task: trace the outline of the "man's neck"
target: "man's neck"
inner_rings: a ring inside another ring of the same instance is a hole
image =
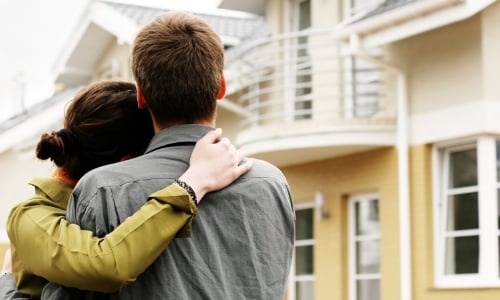
[[[215,120],[200,120],[192,123],[178,122],[169,122],[161,123],[161,124],[155,121],[154,120],[153,125],[155,133],[157,133],[162,130],[173,126],[184,125],[193,124],[198,125],[202,125],[206,126],[215,127]]]

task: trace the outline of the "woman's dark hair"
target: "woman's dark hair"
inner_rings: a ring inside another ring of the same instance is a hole
[[[92,83],[78,92],[67,107],[64,123],[64,129],[50,133],[43,134],[36,148],[36,156],[42,160],[51,159],[57,166],[62,168],[72,179],[77,180],[90,170],[103,165],[117,162],[128,156],[135,157],[143,153],[154,133],[152,122],[147,110],[138,108],[136,97],[136,89],[133,83],[121,81],[101,81]]]

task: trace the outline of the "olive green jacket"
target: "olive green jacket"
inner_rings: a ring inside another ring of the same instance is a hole
[[[82,230],[78,225],[71,224],[65,219],[67,203],[72,191],[71,187],[54,178],[33,179],[31,183],[35,188],[35,195],[30,199],[19,204],[12,209],[7,222],[7,230],[11,243],[14,276],[19,292],[39,299],[44,284],[48,281],[75,288],[105,292],[113,292],[136,279],[157,257],[175,236],[188,237],[191,233],[191,223],[197,212],[196,206],[185,190],[175,185],[171,185],[151,195],[148,202],[136,213],[128,218],[112,232],[101,238],[93,236],[91,231]]]

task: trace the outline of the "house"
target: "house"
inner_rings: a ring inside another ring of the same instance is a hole
[[[234,140],[247,154],[266,159],[278,165],[289,180],[297,212],[297,240],[287,299],[409,300],[450,299],[495,299],[500,297],[499,228],[500,86],[497,73],[500,66],[500,3],[494,0],[342,0],[268,0],[252,1],[222,0],[220,7],[256,13],[265,17],[269,35],[240,45],[226,64],[230,91],[225,100],[234,104],[240,126]]]
[[[500,66],[500,3],[495,0],[258,0],[250,1],[222,0],[220,7],[250,12],[261,17],[236,18],[216,16],[214,20],[240,23],[223,28],[241,28],[237,33],[228,33],[214,24],[227,46],[226,77],[228,81],[228,94],[219,107],[217,123],[246,154],[268,160],[281,168],[289,181],[296,208],[296,244],[286,300],[320,299],[370,300],[495,299],[500,297],[499,197],[500,95],[497,72]],[[68,89],[102,78],[132,78],[127,64],[130,44],[138,27],[157,13],[157,9],[92,0],[78,28],[54,67],[57,82]],[[32,170],[34,162],[21,155],[34,144],[6,138],[11,144],[0,152],[3,190],[13,186],[13,170]],[[0,139],[23,123],[0,132]]]

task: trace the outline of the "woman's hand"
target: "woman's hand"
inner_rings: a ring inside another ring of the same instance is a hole
[[[190,167],[186,171],[179,179],[189,184],[193,189],[196,194],[197,199],[199,202],[207,192],[215,191],[223,188],[230,184],[250,169],[252,165],[251,159],[243,161],[243,156],[228,139],[222,137],[222,129],[218,128],[208,133],[197,142],[190,159]]]

